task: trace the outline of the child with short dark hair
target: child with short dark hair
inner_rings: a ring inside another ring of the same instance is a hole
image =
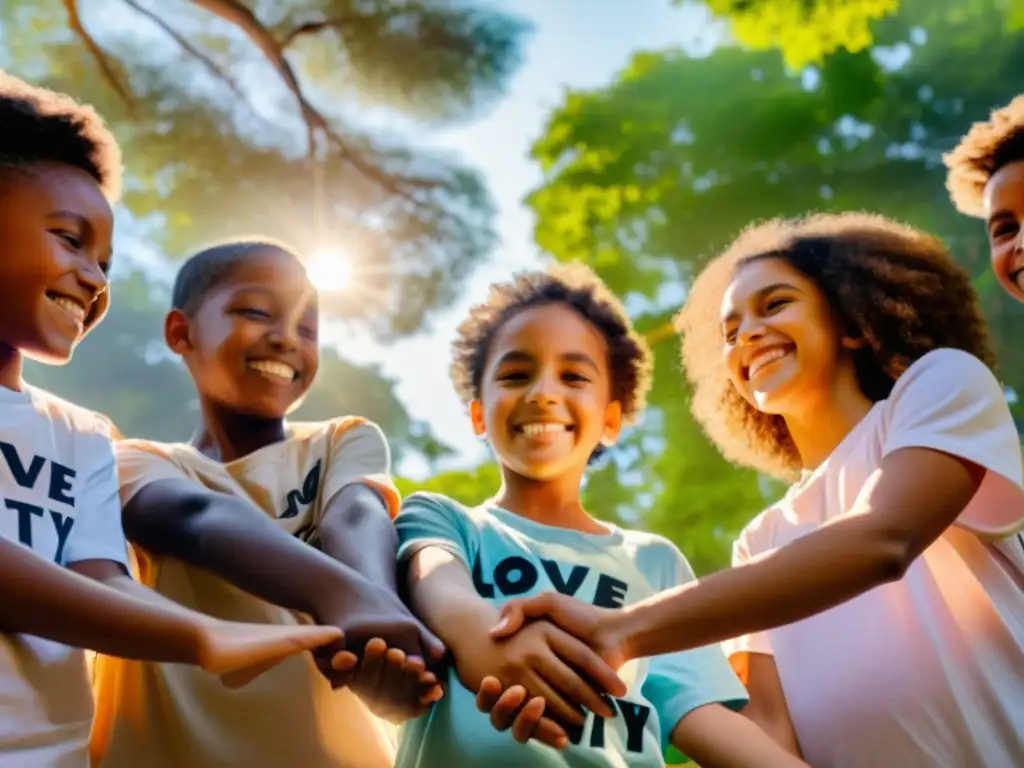
[[[984,219],[990,244],[992,265],[996,276],[1008,293],[1019,301],[1024,301],[1024,96],[1018,96],[1005,107],[993,111],[988,121],[975,124],[955,149],[943,158],[948,169],[947,185],[954,204],[961,213]]]
[[[4,499],[0,525],[0,627],[0,765],[16,768],[81,768],[87,764],[93,702],[83,647],[127,657],[200,665],[210,673],[253,673],[288,655],[335,640],[340,633],[331,628],[289,628],[231,624],[188,611],[130,580],[109,420],[27,384],[21,377],[24,357],[55,365],[66,363],[83,337],[100,322],[107,309],[113,223],[112,205],[119,193],[121,170],[118,146],[96,113],[65,96],[33,87],[0,71],[0,348],[0,490]]]
[[[733,567],[621,611],[603,611],[555,597],[507,607],[507,624],[496,636],[508,636],[526,616],[551,619],[604,654],[626,658],[725,641],[751,692],[750,716],[783,743],[798,744],[810,764],[839,768],[881,764],[909,768],[1016,765],[1024,751],[1024,554],[1015,535],[1024,525],[1020,443],[1002,388],[991,370],[995,358],[970,280],[939,239],[875,215],[846,213],[751,226],[696,279],[680,319],[685,369],[694,386],[693,413],[729,459],[795,481],[788,493],[745,527],[734,547]]]
[[[581,504],[580,487],[587,465],[641,411],[650,376],[650,353],[618,301],[591,271],[579,265],[523,275],[493,287],[486,303],[476,306],[460,327],[454,347],[452,379],[467,405],[475,432],[486,437],[500,464],[503,483],[491,500],[472,510],[440,495],[415,494],[407,498],[397,519],[400,563],[407,568],[410,599],[415,611],[450,647],[458,680],[427,715],[403,727],[397,768],[445,766],[662,766],[667,743],[709,766],[802,766],[736,710],[746,704],[746,693],[717,646],[633,662],[621,670],[621,679],[583,644],[545,621],[532,624],[507,642],[496,642],[488,635],[502,604],[512,596],[555,590],[607,608],[628,605],[694,577],[679,549],[661,536],[623,529],[591,517]],[[504,686],[505,696],[533,710],[531,728],[538,727],[545,703],[549,715],[566,723],[568,731],[540,730],[541,740],[519,745],[521,725],[494,719],[495,731],[475,709],[474,692],[484,701]],[[613,692],[615,699],[602,699],[587,681]],[[582,704],[594,714],[586,717],[573,703]],[[512,735],[498,732],[512,726]]]
[[[434,675],[425,668],[443,657],[444,649],[399,600],[395,586],[396,539],[391,520],[399,501],[389,476],[389,449],[380,428],[360,418],[343,417],[320,423],[290,423],[285,418],[312,386],[319,364],[317,294],[298,256],[281,243],[259,239],[229,242],[206,249],[189,259],[179,271],[165,328],[166,343],[186,364],[199,395],[200,423],[191,441],[174,445],[133,439],[118,444],[118,458],[126,532],[138,551],[143,581],[163,594],[222,618],[240,618],[285,626],[312,622],[344,629],[344,654],[290,659],[244,690],[227,695],[201,672],[177,666],[102,659],[98,666],[99,693],[117,703],[97,724],[93,753],[105,768],[245,765],[249,768],[391,768],[395,738],[389,723],[418,714],[441,693]]]

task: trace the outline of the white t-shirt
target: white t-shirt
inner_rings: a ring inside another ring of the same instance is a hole
[[[349,688],[334,690],[316,668],[310,653],[288,658],[241,690],[226,689],[217,677],[195,666],[134,661],[100,656],[96,662],[95,682],[99,703],[91,748],[96,763],[104,768],[293,768],[392,768],[397,740],[394,727],[374,716]],[[340,418],[325,422],[288,424],[288,439],[264,447],[236,461],[222,463],[208,458],[189,445],[135,440],[122,441],[116,447],[122,499],[126,505],[143,487],[163,479],[185,479],[213,492],[227,494],[250,504],[252,516],[270,517],[281,530],[316,545],[319,524],[334,497],[353,482],[375,487],[394,514],[398,508],[398,495],[390,478],[390,455],[385,437],[377,426],[357,418]],[[288,625],[311,622],[308,616],[275,606],[243,591],[206,570],[137,548],[140,582],[182,605],[222,619]]]
[[[734,544],[734,565],[782,546],[849,512],[877,480],[883,457],[903,447],[925,447],[960,457],[987,469],[980,489],[955,523],[914,562],[902,580],[872,590],[836,608],[793,624],[726,643],[729,654],[748,652],[773,654],[804,758],[812,765],[833,768],[1009,768],[1024,764],[1024,545],[1018,535],[1024,524],[1020,442],[1000,385],[984,363],[961,351],[940,348],[916,361],[897,382],[889,399],[876,404],[821,467],[753,521]]]
[[[64,401],[44,391],[26,386],[22,393],[0,387],[0,535],[12,542],[18,542],[43,558],[64,566],[79,561],[97,559],[127,564],[110,423],[97,414]],[[88,741],[93,715],[93,699],[83,651],[33,636],[3,633],[0,643],[0,768],[83,768],[88,765]]]

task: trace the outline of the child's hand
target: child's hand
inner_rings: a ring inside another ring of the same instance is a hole
[[[574,725],[582,725],[585,715],[571,701],[605,717],[615,717],[614,710],[601,698],[604,692],[623,696],[627,689],[611,667],[586,645],[548,622],[533,622],[505,641],[489,638],[469,649],[456,650],[456,670],[462,683],[470,690],[479,690],[485,677],[494,676],[506,687],[521,685],[530,697],[543,697],[550,713],[559,720]],[[594,681],[597,690],[585,681],[584,676]]]
[[[344,630],[344,644],[322,649],[316,655],[319,669],[335,687],[348,686],[379,716],[395,722],[418,716],[443,694],[433,670],[440,668],[445,652],[443,644],[417,620],[393,592],[361,580],[350,584],[344,595],[339,596],[336,607],[319,615],[321,623],[339,626]]]
[[[617,670],[629,659],[621,611],[596,607],[559,593],[547,592],[532,597],[512,599],[502,607],[500,620],[491,633],[494,639],[508,638],[530,626],[530,620],[543,620],[551,623],[585,643],[599,654],[602,659]]]
[[[396,725],[408,719],[420,716],[434,703],[443,697],[443,691],[435,674],[427,670],[423,658],[411,656],[396,648],[389,648],[383,639],[375,638],[366,644],[362,658],[348,651],[339,651],[330,661],[332,683],[337,687],[345,685],[358,695],[375,715]]]
[[[560,750],[568,746],[569,740],[566,731],[559,725],[549,718],[544,717],[545,703],[543,697],[527,698],[527,691],[521,686],[513,686],[504,691],[499,680],[493,677],[485,677],[477,694],[476,703],[479,710],[489,714],[492,726],[497,730],[502,732],[511,728],[513,737],[517,742],[525,744],[532,738]]]
[[[334,644],[342,638],[342,632],[337,627],[306,625],[287,626],[237,623],[210,619],[198,627],[196,646],[196,663],[208,673],[220,675],[225,685],[234,688],[241,687],[290,656],[302,652]]]

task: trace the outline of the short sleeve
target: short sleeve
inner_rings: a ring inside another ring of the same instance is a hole
[[[116,458],[120,489],[120,497],[122,505],[127,505],[134,496],[144,487],[158,480],[183,478],[187,476],[167,455],[142,446],[142,441],[128,440],[116,444]]]
[[[769,630],[745,635],[725,641],[720,645],[728,658],[738,664],[740,660],[733,658],[743,654],[754,653],[773,655]],[[744,530],[733,544],[731,567],[742,566],[750,560],[755,553],[752,552],[748,531]]]
[[[397,513],[400,499],[390,475],[391,467],[390,451],[385,436],[376,424],[360,420],[350,420],[339,424],[332,437],[322,499],[327,503],[344,488],[354,483],[365,484],[375,489],[384,500],[392,517]]]
[[[414,493],[402,502],[401,509],[395,520],[398,540],[398,559],[400,563],[408,560],[417,552],[427,547],[435,546],[443,549],[462,560],[471,570],[473,560],[477,553],[478,543],[472,532],[471,523],[465,510],[450,500],[435,494]]]
[[[107,436],[98,434],[86,434],[81,436],[85,455],[92,459],[89,463],[74,524],[69,534],[64,557],[65,565],[88,560],[108,560],[117,562],[128,568],[127,545],[122,524],[118,479],[113,443]]]
[[[735,710],[743,709],[749,699],[745,688],[731,667],[720,646],[717,644],[650,658],[647,676],[643,685],[643,694],[657,712],[661,723],[662,747],[667,747],[673,730],[680,720],[697,708],[711,704],[720,704]],[[688,563],[675,547],[671,547],[676,577],[675,584],[665,585],[665,588],[693,581],[694,575]]]
[[[883,457],[903,448],[917,447],[940,451],[976,464],[987,470],[978,492],[959,517],[957,524],[977,534],[993,538],[1009,536],[1024,528],[1024,490],[1022,486],[1021,450],[1019,438],[1003,389],[989,368],[974,356],[960,350],[940,349],[926,355],[912,365],[900,378],[886,404]]]

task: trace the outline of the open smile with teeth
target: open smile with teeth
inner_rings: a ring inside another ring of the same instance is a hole
[[[527,437],[535,437],[544,434],[550,433],[554,434],[573,431],[571,425],[556,423],[527,423],[516,426],[515,430]]]
[[[288,364],[277,361],[267,360],[255,360],[248,363],[249,368],[258,372],[269,378],[286,382],[294,382],[298,377],[298,372]]]
[[[790,349],[782,347],[773,347],[757,354],[751,361],[748,367],[747,379],[752,380],[764,368],[770,364],[783,358],[790,353]]]
[[[88,311],[86,306],[78,299],[55,293],[46,293],[47,298],[55,304],[71,317],[80,326],[84,324]]]

